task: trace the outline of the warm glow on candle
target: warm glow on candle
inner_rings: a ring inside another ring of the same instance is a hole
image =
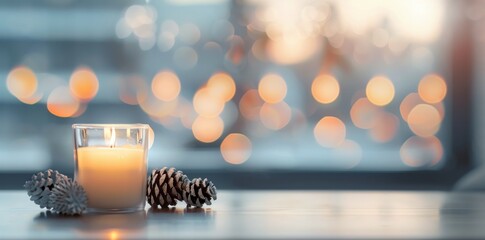
[[[146,178],[146,164],[144,164],[144,150],[140,147],[113,147],[114,143],[114,131],[109,128],[105,128],[105,132],[112,132],[110,139],[110,147],[83,147],[77,149],[77,161],[78,167],[77,176],[77,180],[83,187],[86,191],[88,196],[88,203],[91,208],[112,209],[120,209],[132,207],[141,202],[144,197],[144,188],[142,187]]]

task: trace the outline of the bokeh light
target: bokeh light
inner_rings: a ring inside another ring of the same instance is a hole
[[[311,89],[312,94],[316,101],[317,101],[324,104],[332,103],[339,95],[340,89],[338,81],[332,76],[330,75],[325,74],[319,76],[315,78],[312,84]]]
[[[251,155],[252,149],[252,144],[249,138],[244,135],[240,133],[230,133],[222,142],[220,148],[221,153],[225,161],[231,164],[241,164],[248,160]]]
[[[265,102],[270,103],[277,103],[283,101],[286,95],[287,91],[287,86],[285,80],[280,76],[276,74],[271,74],[271,73],[262,77],[259,83],[258,87],[258,91],[260,96]]]
[[[348,169],[356,166],[361,160],[363,155],[362,148],[356,141],[345,139],[344,142],[337,147],[331,150],[338,156],[340,163],[341,163],[343,167]]]
[[[442,160],[444,154],[442,145],[441,141],[437,138],[433,136],[432,137],[424,138],[417,136],[412,136],[404,142],[400,150],[400,155],[403,163],[409,166],[414,167],[431,166],[435,165]]]
[[[247,119],[252,120],[257,120],[259,117],[261,107],[264,103],[264,102],[260,97],[258,91],[255,89],[249,89],[241,98],[239,104],[239,110],[242,116]]]
[[[218,72],[220,73],[216,73],[210,77],[207,84],[207,88],[210,90],[212,95],[218,96],[224,101],[226,102],[231,100],[234,96],[236,91],[236,85],[232,77],[228,74],[223,72]]]
[[[94,72],[90,68],[82,67],[75,70],[72,74],[70,78],[69,84],[70,90],[73,95],[79,99],[83,101],[87,101],[93,99],[96,95],[98,91],[99,87],[99,83],[97,77]]]
[[[437,133],[440,128],[441,121],[441,117],[437,109],[431,105],[427,104],[419,104],[414,107],[411,111],[408,116],[408,124],[410,129],[417,135],[421,137],[428,137],[432,136]]]
[[[389,23],[391,30],[398,33],[402,36],[417,43],[431,43],[439,37],[442,31],[443,26],[445,26],[443,19],[446,13],[445,1],[431,1],[409,0],[407,1],[396,1],[389,4]]]
[[[377,113],[375,120],[375,123],[373,127],[369,129],[369,134],[374,141],[381,143],[388,142],[392,140],[396,136],[399,126],[399,119],[394,114],[382,111]]]
[[[35,104],[41,100],[44,94],[36,92],[35,94],[30,97],[26,98],[19,98],[17,99],[23,103],[31,105]]]
[[[77,112],[80,106],[79,100],[70,94],[69,87],[59,86],[52,91],[49,95],[47,101],[47,108],[50,113],[58,117],[66,118],[71,117]]]
[[[140,98],[143,102],[148,96],[148,88],[147,84],[144,79],[139,76],[129,76],[131,77],[121,78],[120,81],[119,97],[122,102],[129,105],[137,105]]]
[[[376,122],[376,117],[378,113],[382,110],[377,107],[373,104],[366,98],[359,98],[352,106],[350,112],[350,116],[353,123],[356,127],[363,129],[369,129],[375,126]]]
[[[287,65],[299,63],[304,61],[312,57],[318,52],[321,47],[321,43],[319,39],[315,37],[310,38],[306,38],[295,36],[287,35],[286,38],[275,40],[268,40],[266,47],[266,53],[272,61],[281,64]]]
[[[321,119],[316,125],[314,129],[314,136],[317,141],[321,146],[330,148],[334,148],[340,146],[344,141],[346,137],[346,126],[339,118],[331,116],[326,116]]]
[[[403,120],[407,122],[407,120],[408,116],[411,111],[416,105],[426,103],[420,97],[418,93],[413,92],[413,93],[408,94],[402,101],[400,105],[400,112]],[[439,103],[431,104],[431,105],[437,109],[440,115],[441,119],[443,119],[445,115],[445,108],[443,102],[437,102]]]
[[[14,96],[19,99],[28,99],[34,96],[37,90],[38,84],[37,78],[34,72],[29,68],[25,66],[20,66],[11,70],[7,77],[6,85],[9,92]]]
[[[286,102],[280,102],[276,104],[271,104],[267,103],[263,104],[260,110],[260,118],[263,125],[269,129],[274,130],[278,130],[283,128],[290,122],[291,118],[291,109]]]
[[[195,110],[199,115],[207,117],[214,117],[219,115],[223,111],[224,107],[224,100],[216,95],[214,95],[212,91],[206,87],[203,87],[196,92],[193,98],[193,105]]]
[[[222,135],[224,128],[224,124],[223,120],[219,117],[208,117],[198,116],[195,120],[192,125],[192,132],[194,136],[198,141],[206,143],[210,143],[215,141]]]
[[[179,101],[176,97],[176,99],[169,102],[162,101],[158,99],[151,95],[150,95],[145,98],[146,99],[140,99],[139,97],[138,101],[140,108],[148,115],[153,119],[159,123],[162,119],[166,117],[173,116],[177,110],[178,109]]]
[[[381,76],[376,76],[370,80],[367,84],[366,89],[366,95],[370,102],[378,106],[383,106],[389,104],[393,100],[395,92],[394,86],[392,82],[387,77]]]
[[[180,93],[181,89],[181,85],[179,79],[175,73],[170,71],[161,71],[153,78],[151,87],[153,93],[155,97],[163,101],[171,101],[176,99]]]
[[[431,103],[431,104],[440,102],[445,98],[447,91],[447,87],[446,83],[443,78],[435,74],[431,74],[424,77],[423,77],[418,86],[418,91],[419,95],[424,102]]]

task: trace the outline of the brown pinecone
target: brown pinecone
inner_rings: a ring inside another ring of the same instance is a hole
[[[184,190],[183,194],[183,198],[186,203],[188,207],[194,206],[199,208],[203,206],[203,204],[212,205],[211,199],[217,200],[217,195],[216,188],[212,182],[207,180],[207,177],[203,180],[200,178],[195,178],[187,184]]]
[[[185,187],[189,182],[188,178],[182,171],[178,171],[174,168],[167,169],[169,168],[165,167],[159,170],[153,170],[151,174],[148,179],[146,197],[147,195],[147,200],[150,205],[155,208],[161,207],[166,208],[170,205],[175,206],[177,203],[176,199],[182,202],[183,198],[182,194]]]

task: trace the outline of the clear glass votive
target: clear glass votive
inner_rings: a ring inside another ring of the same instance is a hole
[[[149,126],[145,124],[73,124],[74,138],[75,180],[85,189],[88,199],[88,211],[93,212],[131,212],[144,209],[145,204],[147,169],[148,130]]]

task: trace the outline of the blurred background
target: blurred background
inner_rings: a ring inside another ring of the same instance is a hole
[[[485,118],[484,108],[485,74],[485,1],[407,0],[284,1],[172,0],[141,1],[7,0],[0,3],[0,188],[19,188],[32,173],[51,167],[72,176],[74,162],[71,124],[77,123],[148,123],[151,127],[151,149],[149,155],[149,168],[174,166],[193,176],[210,177],[219,188],[340,189],[450,189],[463,174],[479,165],[485,153],[481,144],[485,136],[485,130],[480,124]]]

